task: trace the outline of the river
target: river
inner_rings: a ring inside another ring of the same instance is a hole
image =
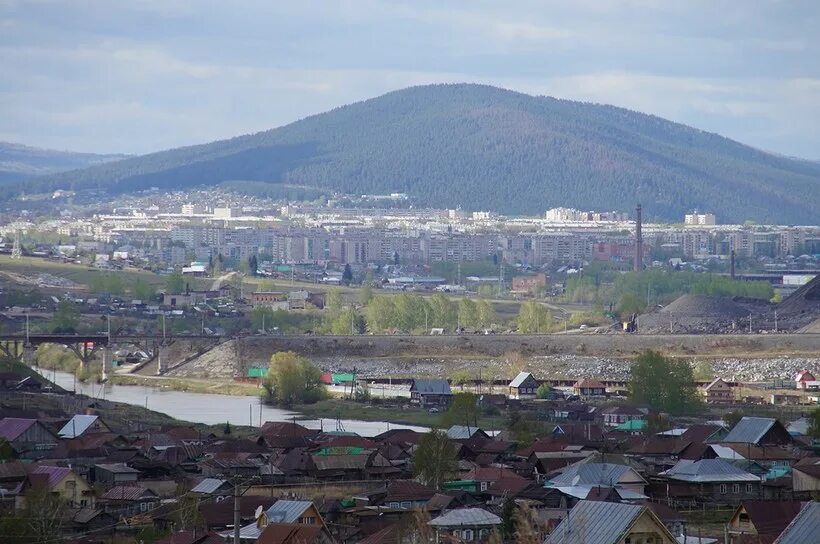
[[[142,406],[155,411],[164,413],[181,420],[207,424],[221,424],[227,421],[232,425],[248,425],[259,426],[261,421],[291,421],[295,418],[300,419],[299,423],[309,428],[331,431],[342,430],[356,433],[362,436],[373,436],[390,429],[411,429],[419,431],[428,431],[423,427],[395,424],[384,422],[371,422],[355,420],[338,420],[329,418],[315,419],[301,419],[301,414],[260,404],[260,399],[250,396],[244,396],[186,392],[132,385],[93,384],[76,382],[76,392],[93,397]],[[75,380],[72,374],[65,372],[42,371],[43,375],[68,391],[75,390]]]

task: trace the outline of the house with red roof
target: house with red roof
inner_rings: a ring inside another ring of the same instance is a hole
[[[17,496],[16,509],[24,508],[26,498],[32,494],[45,493],[61,498],[71,507],[80,508],[93,508],[95,504],[95,498],[93,489],[87,481],[70,468],[66,467],[41,465],[34,468],[23,483],[20,494]]]
[[[600,381],[592,379],[583,379],[576,382],[573,386],[573,390],[576,395],[584,397],[593,396],[605,396],[606,392],[606,388]]]

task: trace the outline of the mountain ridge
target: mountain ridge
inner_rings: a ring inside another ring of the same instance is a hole
[[[794,223],[816,221],[816,210],[820,208],[820,163],[783,157],[747,146],[730,139],[655,116],[612,106],[535,96],[483,85],[449,84],[412,87],[318,113],[277,128],[218,141],[168,150],[41,178],[33,183],[43,188],[104,188],[116,194],[155,186],[172,189],[242,180],[311,185],[350,194],[407,192],[421,205],[488,209],[515,214],[536,214],[556,205],[587,209],[631,209],[640,199],[651,216],[677,220],[692,207],[717,213],[719,220]]]
[[[102,154],[79,152],[41,148],[18,143],[0,141],[0,183],[10,183],[19,182],[43,175],[73,170],[105,162],[120,160],[129,156],[122,154]]]

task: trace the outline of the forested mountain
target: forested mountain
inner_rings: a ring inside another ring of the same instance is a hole
[[[785,223],[816,223],[820,206],[820,164],[765,153],[720,136],[651,116],[616,107],[531,96],[487,86],[461,84],[414,87],[316,115],[277,129],[207,144],[171,150],[42,178],[41,188],[106,188],[117,193],[150,187],[171,188],[215,184],[228,180],[251,180],[325,188],[352,194],[406,192],[420,205],[489,209],[507,213],[538,214],[553,206],[631,210],[639,200],[649,216],[681,221],[683,212],[695,208],[716,213],[721,222],[748,220]]]
[[[41,175],[73,170],[124,158],[126,155],[102,155],[86,153],[77,153],[36,148],[12,143],[0,142],[0,184],[20,181]]]

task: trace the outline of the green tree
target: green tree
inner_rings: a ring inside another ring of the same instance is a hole
[[[397,321],[396,316],[396,308],[392,297],[386,296],[377,296],[372,299],[366,309],[368,327],[374,332],[384,331],[394,327]]]
[[[358,296],[359,305],[366,306],[373,297],[373,291],[370,282],[365,281],[359,291]]]
[[[330,329],[331,334],[338,335],[365,334],[366,330],[366,323],[364,318],[352,308],[348,307],[343,310],[331,320]]]
[[[634,293],[624,293],[618,302],[617,311],[621,318],[628,318],[635,314],[640,314],[644,312],[646,308],[646,301],[644,300]]]
[[[352,281],[353,277],[352,270],[349,263],[345,265],[342,276],[342,281],[345,285],[349,285]]]
[[[53,333],[75,333],[78,326],[80,313],[76,305],[71,301],[67,299],[63,299],[58,304],[51,321],[51,329]]]
[[[165,284],[165,292],[168,294],[178,294],[182,293],[185,289],[185,280],[180,272],[174,272],[166,277]]]
[[[257,255],[253,254],[248,258],[248,270],[251,275],[256,276],[258,269],[258,260]]]
[[[474,328],[479,326],[479,317],[476,303],[470,299],[466,298],[460,298],[458,306],[458,321],[461,326],[464,327]]]
[[[325,308],[332,311],[336,311],[341,309],[344,303],[342,295],[339,290],[335,289],[330,289],[327,293],[325,297]]]
[[[631,378],[629,386],[630,397],[635,403],[646,404],[657,410],[676,414],[683,413],[698,406],[698,397],[691,366],[685,361],[669,359],[657,352],[651,350],[642,353],[631,367]]]
[[[130,290],[134,297],[143,301],[152,301],[156,294],[156,290],[154,286],[141,279],[137,279],[132,285]]]
[[[446,412],[442,416],[442,426],[449,427],[453,425],[478,426],[479,409],[477,396],[471,392],[460,392],[453,395],[452,401]]]
[[[496,318],[496,314],[492,304],[488,301],[483,299],[479,299],[476,304],[476,309],[478,324],[481,327],[491,327],[495,322]]]
[[[430,310],[430,326],[433,327],[449,329],[455,327],[457,318],[456,309],[451,299],[447,296],[441,293],[436,293],[429,298],[428,303]]]
[[[420,441],[412,461],[414,477],[423,484],[438,490],[444,483],[457,475],[458,466],[456,455],[456,448],[443,431],[434,429],[424,435]]]
[[[271,359],[268,373],[262,384],[265,390],[265,397],[267,401],[287,407],[300,403],[312,403],[321,399],[323,391],[321,381],[321,371],[308,360],[292,352],[276,352]]]
[[[538,399],[548,399],[552,393],[552,389],[548,384],[544,383],[537,388],[536,395]]]
[[[429,310],[426,302],[422,296],[416,294],[402,293],[394,297],[396,324],[397,328],[403,331],[411,332],[425,326],[425,324],[429,324]]]
[[[708,381],[712,380],[715,376],[714,371],[710,362],[706,360],[702,360],[697,363],[694,370],[694,379],[702,381]]]
[[[743,412],[739,410],[725,413],[722,419],[726,426],[730,429],[734,427],[744,416]]]
[[[528,301],[521,304],[517,321],[519,332],[526,333],[533,333],[550,332],[552,325],[552,314],[546,306],[540,303],[532,301]]]

